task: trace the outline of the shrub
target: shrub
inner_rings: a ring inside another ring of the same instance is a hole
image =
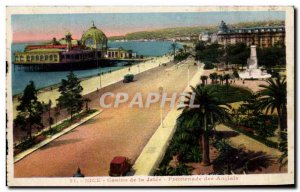
[[[266,152],[258,151],[258,152],[246,150],[240,147],[236,148],[232,147],[228,141],[226,140],[222,140],[214,144],[219,151],[219,155],[213,162],[213,168],[215,173],[218,174],[230,174],[233,172],[237,174],[252,172],[256,171],[257,170],[261,170],[262,168],[266,168],[272,164],[273,162],[273,158],[265,153]]]
[[[236,69],[235,70],[234,68],[233,75],[235,78],[239,78],[239,75]]]
[[[226,124],[225,122],[225,124],[238,132],[242,133],[247,136],[252,138],[264,144],[269,147],[277,149],[278,147],[278,143],[276,142],[271,141],[265,138],[260,136],[261,135],[255,135],[246,131],[243,129],[238,128],[236,125],[232,124],[227,122]]]
[[[155,176],[177,176],[186,175],[190,175],[190,173],[189,169],[185,164],[181,163],[175,168],[168,166],[161,166],[160,168],[156,169],[156,171],[154,173]]]
[[[200,134],[199,125],[190,125],[185,122],[181,119],[178,119],[176,123],[177,127],[172,139],[159,166],[159,170],[161,170],[156,173],[166,172],[166,167],[175,155],[178,156],[178,160],[181,162],[200,162],[201,160],[201,149],[199,145],[198,140]]]
[[[203,63],[205,64],[204,67],[205,70],[213,69],[215,67],[213,63],[212,65],[212,62],[207,61]]]
[[[179,53],[181,54],[177,54],[174,58],[175,61],[181,61],[187,59],[190,54],[188,53]]]
[[[240,121],[239,126],[241,128],[245,130],[246,131],[250,129],[252,130],[251,133],[254,134],[258,135],[263,138],[270,137],[274,136],[274,133],[277,128],[277,121],[276,117],[272,116],[264,115],[261,115],[257,116],[253,116],[244,118]],[[246,127],[247,129],[244,128]]]
[[[202,158],[201,154],[201,150],[200,146],[195,146],[191,148],[192,149],[188,151],[186,155],[186,160],[189,162],[201,162]]]
[[[209,84],[211,85],[207,85],[209,89],[213,89],[215,93],[215,95],[214,96],[218,98],[222,103],[232,103],[236,102],[243,101],[247,100],[252,94],[250,91],[241,87],[231,86],[216,84]]]

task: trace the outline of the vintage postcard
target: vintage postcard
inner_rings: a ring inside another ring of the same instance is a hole
[[[7,186],[218,186],[294,185],[295,172],[294,129],[294,7],[91,7],[7,7],[6,57],[7,61]]]

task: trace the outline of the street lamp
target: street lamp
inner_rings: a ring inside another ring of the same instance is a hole
[[[161,123],[161,127],[164,128],[163,121],[163,107],[160,103],[160,111]],[[159,92],[162,97],[163,92],[163,88],[161,85],[159,88]]]
[[[190,76],[190,72],[189,68],[190,66],[188,64],[188,87],[190,83],[189,84]]]
[[[98,72],[99,78],[99,90],[102,86],[101,83],[102,85],[101,81],[101,77],[100,66],[98,61],[98,57],[99,55],[97,49],[96,52],[96,58],[98,71],[99,73]]]
[[[102,82],[101,75],[102,77],[102,72],[100,72],[99,78],[100,88],[102,88]]]

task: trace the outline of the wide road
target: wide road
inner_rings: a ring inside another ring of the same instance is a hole
[[[102,113],[91,120],[83,124],[67,134],[62,136],[40,149],[29,155],[15,164],[14,170],[15,177],[71,177],[79,166],[85,176],[103,176],[108,175],[110,161],[114,156],[121,155],[129,157],[133,162],[137,158],[148,141],[160,124],[160,112],[159,103],[151,105],[150,108],[129,108],[127,103],[117,108],[104,109]],[[99,96],[105,92],[111,92],[115,94],[121,92],[129,93],[129,98],[132,98],[135,93],[140,92],[144,97],[151,92],[158,92],[159,87],[163,86],[164,90],[170,96],[175,92],[180,94],[188,84],[188,67],[189,65],[190,78],[196,73],[197,67],[192,65],[194,61],[190,60],[184,64],[177,67],[171,65],[158,67],[140,74],[135,77],[136,81],[126,84],[120,82],[102,89],[98,92],[91,93],[88,97],[92,99],[90,106],[94,108],[100,108],[99,103]],[[170,106],[164,108],[164,117],[170,109]],[[112,98],[105,101],[110,102]]]

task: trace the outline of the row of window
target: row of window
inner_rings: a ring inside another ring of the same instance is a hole
[[[108,57],[110,58],[119,57],[119,52],[108,52]],[[129,57],[129,54],[128,53],[120,52],[120,56],[121,58],[125,57]]]
[[[89,53],[85,54],[64,54],[60,57],[62,57],[62,60],[68,59],[66,60],[70,59],[75,60],[73,59],[77,60],[93,58],[94,54],[92,53]],[[99,57],[101,57],[101,53],[99,53]]]
[[[255,41],[262,42],[268,42],[272,43],[270,42],[283,41],[284,39],[285,38],[277,37],[269,37],[267,38],[268,37],[264,38],[255,39]],[[252,42],[252,38],[232,38],[228,37],[230,38],[223,38],[223,41],[230,41],[245,42]]]
[[[42,61],[58,61],[58,55],[31,55],[23,56],[25,55],[21,55],[19,56],[15,56],[15,61],[25,62],[25,61],[29,62],[27,61],[37,61],[35,62]]]

